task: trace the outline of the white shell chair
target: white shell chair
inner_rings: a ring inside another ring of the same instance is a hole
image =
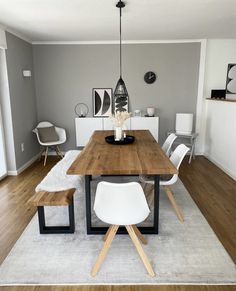
[[[162,144],[162,149],[166,154],[169,157],[171,149],[173,143],[177,137],[174,133],[171,133],[166,139],[163,145]]]
[[[172,185],[177,182],[178,178],[178,174],[174,174],[170,179],[165,180],[165,176],[161,176],[160,181],[160,186],[163,186],[172,205],[175,211],[178,218],[181,222],[184,222],[184,218],[182,212],[178,206],[175,199],[172,191],[170,187],[170,185]],[[183,159],[189,150],[189,148],[183,144],[179,144],[176,148],[171,155],[170,159],[177,169],[179,169]],[[154,181],[152,177],[153,176],[145,176],[143,175],[139,177],[141,182],[154,185]]]
[[[110,226],[104,238],[104,245],[101,251],[91,272],[91,276],[95,276],[99,270],[105,258],[111,244],[120,225],[124,225],[127,230],[150,276],[156,276],[147,257],[139,241],[139,238],[145,245],[147,242],[135,225],[145,220],[148,216],[150,212],[143,190],[140,184],[136,182],[125,183],[117,184],[119,183],[100,182],[97,187],[94,206],[94,211],[99,219],[104,222],[110,224]]]
[[[46,142],[46,143],[41,141],[40,138],[39,134],[37,129],[40,128],[54,126],[53,124],[47,121],[42,121],[44,122],[40,122],[34,130],[33,128],[33,132],[36,134],[39,144],[44,148],[41,154],[40,159],[42,155],[44,151],[45,152],[44,165],[45,167],[48,153],[48,148],[51,147],[55,147],[55,150],[58,156],[62,158],[63,158],[63,154],[61,152],[59,148],[59,145],[65,143],[66,141],[66,133],[65,129],[58,127],[55,126],[55,130],[59,138],[57,141],[51,142]]]

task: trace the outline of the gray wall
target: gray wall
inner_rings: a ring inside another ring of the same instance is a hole
[[[114,88],[119,76],[119,45],[104,45],[33,45],[38,116],[39,120],[48,120],[58,125],[66,128],[68,135],[68,141],[64,149],[75,148],[74,106],[80,101],[88,104],[92,116],[92,88]],[[123,75],[130,97],[130,111],[137,109],[144,110],[148,107],[153,106],[157,108],[157,114],[160,118],[160,141],[163,142],[167,130],[174,128],[176,112],[196,112],[197,91],[200,50],[200,43],[193,43],[175,44],[131,44],[123,46]],[[151,85],[146,84],[143,79],[144,73],[150,70],[156,72],[158,76],[157,81]]]
[[[23,78],[22,71],[24,69],[29,69],[33,72],[33,62],[32,45],[17,37],[7,32],[6,33],[7,44],[6,57],[10,96],[12,114],[13,130],[16,159],[16,167],[17,169],[21,167],[39,152],[39,147],[35,137],[32,133],[32,129],[37,125],[37,112],[35,91],[34,80],[34,76],[30,78]],[[21,151],[21,143],[24,143],[25,148],[24,152]]]

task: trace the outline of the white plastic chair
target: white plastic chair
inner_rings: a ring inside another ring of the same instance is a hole
[[[175,211],[178,218],[181,222],[184,222],[184,218],[182,212],[178,206],[175,199],[172,191],[170,187],[170,185],[172,185],[177,182],[178,178],[178,174],[174,174],[170,179],[165,180],[165,176],[161,176],[160,181],[160,186],[163,186],[172,205]],[[184,157],[189,150],[189,148],[183,144],[179,144],[173,152],[170,158],[171,161],[174,165],[178,170],[180,166]],[[141,182],[154,185],[154,181],[152,177],[153,176],[145,176],[143,175],[139,177]]]
[[[171,133],[166,139],[163,145],[162,144],[162,149],[166,154],[169,157],[171,149],[173,143],[177,137],[174,133]]]
[[[100,182],[97,187],[94,206],[94,211],[99,219],[104,222],[110,224],[110,226],[104,238],[104,245],[101,251],[91,272],[91,276],[95,276],[99,270],[105,258],[111,244],[120,225],[124,225],[134,244],[150,276],[156,276],[149,261],[139,241],[139,238],[145,245],[147,242],[135,225],[146,219],[150,212],[143,190],[140,184],[136,182],[125,183],[117,184],[119,183]]]
[[[44,122],[40,122],[34,130],[33,128],[33,132],[36,134],[39,144],[44,148],[41,153],[40,157],[40,159],[42,155],[44,151],[45,152],[44,165],[45,166],[46,164],[48,152],[48,148],[50,147],[54,147],[55,149],[56,154],[60,157],[63,158],[63,155],[61,151],[60,150],[59,145],[65,143],[66,141],[66,133],[65,129],[58,127],[55,126],[55,130],[59,138],[57,141],[51,142],[42,142],[40,139],[39,133],[38,132],[38,128],[42,128],[47,127],[54,126],[53,124],[47,121],[42,121]]]

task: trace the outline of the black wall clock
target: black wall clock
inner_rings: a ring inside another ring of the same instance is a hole
[[[151,84],[155,82],[156,80],[156,74],[154,72],[150,71],[146,73],[145,72],[144,79],[147,84]]]

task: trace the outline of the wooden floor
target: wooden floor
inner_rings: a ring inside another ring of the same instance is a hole
[[[33,207],[27,204],[28,199],[34,194],[34,190],[37,185],[47,173],[55,163],[58,159],[53,158],[47,163],[46,167],[43,167],[43,163],[38,161],[24,171],[24,172],[17,176],[11,176],[7,177],[0,182],[0,264],[1,264],[15,243],[18,239],[25,228],[36,212],[36,207]]]
[[[180,177],[194,200],[224,246],[236,264],[236,182],[234,181],[204,157],[198,157],[189,165],[186,159],[183,163],[180,170]],[[50,156],[47,166],[43,167],[42,163],[36,162],[30,167],[17,177],[8,177],[0,182],[0,264],[1,264],[35,213],[37,208],[28,205],[26,203],[29,198],[34,192],[35,187],[55,163],[58,159]],[[118,291],[122,290],[127,291],[139,291],[144,290],[151,291],[155,290],[164,291],[219,291],[236,290],[236,286],[202,286],[172,285],[170,286],[81,286],[77,287],[69,286],[50,286],[6,287],[0,286],[0,291],[58,291]]]
[[[223,172],[211,162],[202,156],[196,159],[189,165],[186,159],[184,161],[180,169],[180,178],[203,214],[236,265],[236,182]]]
[[[215,286],[209,285],[195,286],[178,285],[164,286],[146,286],[135,286],[35,286],[25,287],[21,286],[17,287],[0,287],[0,291],[232,291],[236,290],[236,286],[219,285],[219,286],[213,285]]]

